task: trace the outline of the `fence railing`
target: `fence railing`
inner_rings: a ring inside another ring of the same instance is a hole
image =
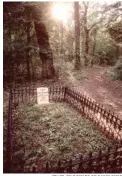
[[[12,89],[12,101],[15,106],[28,100],[34,99],[33,100],[37,101],[37,88],[35,87],[20,87]],[[64,101],[65,86],[64,88],[64,86],[60,87],[55,87],[51,86],[53,87],[49,87],[49,101]]]
[[[76,109],[86,117],[93,121],[103,132],[107,136],[117,140],[121,145],[122,143],[122,120],[117,116],[109,111],[108,111],[89,98],[77,92],[76,92],[70,88],[64,86],[60,87],[56,87],[52,86],[54,87],[49,87],[49,100],[51,101],[55,101],[66,102]],[[81,156],[80,159],[73,161],[75,160],[70,160],[70,161],[66,163],[62,163],[61,161],[58,162],[58,166],[51,168],[48,162],[45,167],[37,171],[34,167],[32,172],[41,172],[51,173],[55,172],[70,173],[74,172],[81,173],[92,173],[111,172],[122,172],[122,166],[121,168],[120,164],[122,161],[122,152],[121,148],[119,148],[114,151],[108,150],[108,152],[104,153],[100,151],[98,156],[93,156],[91,152],[88,157],[85,157]],[[11,173],[11,170],[9,166],[10,165],[12,160],[11,155],[11,144],[12,116],[12,109],[19,105],[19,104],[24,102],[28,100],[33,100],[37,101],[37,92],[36,87],[18,87],[20,88],[15,88],[10,91],[9,105],[8,122],[8,133],[7,154],[7,167],[6,171]]]
[[[12,157],[12,93],[10,89],[9,99],[8,112],[8,120],[7,135],[7,145],[6,156],[7,154],[6,158],[7,158],[5,170],[9,173],[11,172]]]
[[[90,98],[80,94],[81,93],[74,92],[76,91],[69,89],[71,88],[66,88],[65,97],[65,101],[70,104],[81,113],[86,117],[93,121],[104,133],[107,136],[113,139],[118,140],[122,143],[122,121],[119,117],[114,114],[113,114],[109,111],[108,111],[103,107],[99,105],[90,99]]]
[[[113,150],[112,151],[109,147],[108,150],[106,153],[102,153],[101,149],[98,154],[99,155],[93,156],[91,151],[88,156],[84,157],[82,155],[78,158],[63,162],[64,161],[58,161],[56,165],[52,167],[48,161],[45,165],[45,167],[41,167],[37,168],[34,166],[32,169],[32,173],[121,173],[122,171],[122,164],[121,166],[122,160],[122,148],[119,148],[117,147]]]

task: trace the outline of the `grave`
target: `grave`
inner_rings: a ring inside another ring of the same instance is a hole
[[[47,87],[41,87],[37,88],[37,103],[40,104],[48,104],[49,102],[49,91]]]

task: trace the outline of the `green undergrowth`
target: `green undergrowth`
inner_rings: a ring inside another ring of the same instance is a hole
[[[34,163],[38,166],[41,161],[41,163],[46,163],[46,161],[50,161],[52,165],[53,164],[60,159],[68,159],[77,156],[81,154],[86,155],[91,151],[96,154],[101,149],[105,151],[107,147],[113,146],[115,142],[106,138],[103,134],[99,132],[89,120],[83,117],[76,111],[67,105],[60,103],[52,103],[44,105],[38,105],[31,102],[27,102],[27,103],[20,105],[17,109],[14,114],[13,121],[14,124],[13,129],[13,154],[14,168],[13,168],[15,172],[27,172],[31,167]]]
[[[69,84],[73,84],[73,85],[75,84],[80,85],[82,84],[82,80],[87,79],[88,77],[87,73],[84,71],[83,71],[82,67],[80,70],[76,70],[74,69],[74,65],[73,61],[69,62],[67,62],[62,59],[57,63],[55,64],[57,71],[58,69],[59,81],[61,80],[61,82],[62,82],[69,85]]]
[[[117,61],[115,65],[116,66],[112,66],[114,67],[108,69],[106,73],[106,74],[112,78],[114,80],[122,80],[122,59],[121,59]]]

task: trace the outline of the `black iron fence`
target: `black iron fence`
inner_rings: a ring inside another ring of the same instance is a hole
[[[122,159],[122,151],[121,147],[122,143],[122,120],[117,116],[109,111],[108,111],[102,106],[91,100],[90,98],[83,95],[77,92],[76,92],[71,88],[66,87],[64,86],[60,87],[56,87],[52,86],[54,87],[49,87],[49,100],[52,101],[66,102],[76,109],[86,117],[93,121],[99,128],[99,129],[103,131],[103,133],[109,137],[118,141],[120,145],[120,147],[115,149],[114,151],[109,149],[107,153],[105,153],[101,151],[99,152],[98,156],[93,156],[91,152],[88,157],[84,157],[82,156],[78,159],[68,161],[64,163],[61,161],[58,162],[57,166],[51,168],[49,163],[47,163],[45,167],[39,168],[33,167],[32,172],[49,173],[104,173],[118,173],[122,172],[122,165],[121,167]],[[5,171],[10,173],[12,172],[11,168],[12,162],[12,121],[13,109],[17,107],[20,103],[27,102],[25,101],[34,99],[33,100],[37,101],[37,88],[35,87],[19,87],[10,90],[9,104],[8,119],[8,132],[7,155],[7,162]]]
[[[41,166],[38,168],[35,167],[35,165],[32,169],[32,173],[121,173],[122,171],[122,165],[121,167],[122,159],[122,148],[119,148],[117,147],[113,150],[112,151],[109,147],[108,150],[106,153],[102,153],[101,149],[98,154],[99,155],[93,156],[91,151],[88,156],[84,157],[82,155],[78,158],[73,159],[64,162],[60,161],[54,166],[50,166],[50,163],[47,162],[45,166],[46,167]]]
[[[37,88],[33,86],[34,87],[21,87],[15,88],[11,90],[12,96],[12,101],[13,105],[17,106],[20,103],[22,103],[28,100],[32,100],[31,99],[35,100],[36,103],[37,99]],[[64,101],[64,96],[65,88],[64,86],[60,87],[52,86],[53,87],[49,87],[49,101]]]
[[[73,90],[67,87],[65,90],[65,101],[69,103],[70,104],[81,113],[86,117],[93,121],[107,137],[111,137],[113,139],[119,140],[122,144],[122,120],[117,116],[113,113],[113,114],[109,111],[111,110],[107,111],[103,106],[101,106],[95,102],[90,99],[90,98],[80,94],[81,93],[76,92]]]
[[[12,156],[12,93],[10,89],[9,100],[8,115],[8,120],[7,135],[7,148],[6,153],[7,151],[6,156],[7,154],[6,159],[6,163],[5,170],[9,173],[11,170]]]

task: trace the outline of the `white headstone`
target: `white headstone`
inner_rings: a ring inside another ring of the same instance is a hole
[[[44,104],[49,103],[49,91],[47,87],[41,87],[37,88],[37,103],[40,104]]]

